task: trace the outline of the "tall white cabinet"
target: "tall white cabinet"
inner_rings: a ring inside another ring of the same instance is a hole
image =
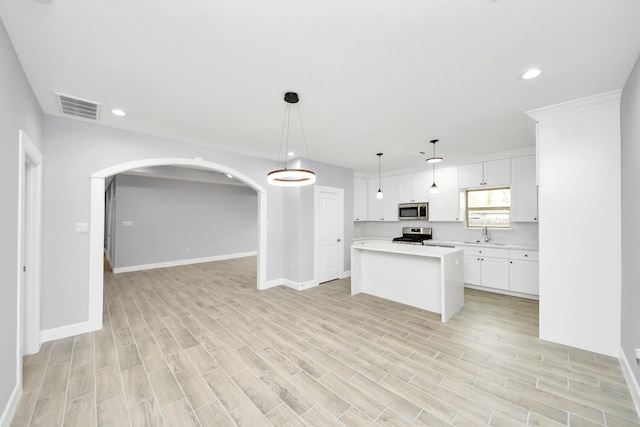
[[[540,338],[594,352],[618,357],[620,348],[621,324],[621,255],[620,90],[532,111],[528,113],[537,123],[537,138],[540,226],[539,233],[540,261],[539,265],[540,283]],[[600,230],[595,237],[590,231],[595,229]]]

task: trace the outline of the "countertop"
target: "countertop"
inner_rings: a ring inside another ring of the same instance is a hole
[[[537,251],[539,250],[538,246],[533,245],[511,244],[505,244],[489,242],[489,243],[478,242],[474,243],[470,241],[460,241],[438,240],[427,240],[424,246],[430,246],[434,247],[443,246],[449,247],[453,246],[458,247],[458,246],[473,247],[481,247],[501,249],[527,250],[532,251]],[[379,241],[392,244],[395,246],[413,246],[411,245],[403,245],[391,243],[392,237],[372,236],[360,236],[353,238],[353,244],[360,244],[360,242],[368,240],[373,241]]]
[[[354,243],[352,247],[353,249],[375,251],[402,254],[437,258],[441,258],[446,255],[460,251],[461,249],[432,246],[410,245],[393,243],[389,241],[369,241],[367,242]]]
[[[425,246],[454,246],[477,247],[481,247],[501,249],[507,249],[524,250],[537,251],[539,250],[538,246],[529,245],[509,244],[476,242],[468,241],[456,241],[434,240],[425,241]]]

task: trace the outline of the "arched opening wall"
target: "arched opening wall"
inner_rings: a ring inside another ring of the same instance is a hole
[[[89,321],[88,330],[101,329],[102,321],[103,297],[103,255],[105,198],[104,200],[105,184],[106,178],[137,168],[160,166],[175,166],[208,170],[230,174],[256,191],[258,198],[258,215],[257,288],[262,289],[266,288],[267,276],[266,254],[267,250],[267,192],[263,187],[250,178],[240,172],[229,167],[200,159],[178,158],[158,158],[154,159],[145,159],[122,163],[94,172],[91,176],[89,256]]]

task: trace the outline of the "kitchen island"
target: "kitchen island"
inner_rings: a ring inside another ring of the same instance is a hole
[[[364,293],[441,314],[441,321],[446,322],[464,306],[463,253],[462,249],[396,244],[390,242],[368,241],[352,245],[351,295]]]

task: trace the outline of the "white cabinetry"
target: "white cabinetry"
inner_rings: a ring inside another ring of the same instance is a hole
[[[458,167],[450,167],[452,168],[438,169],[435,170],[435,182],[439,189],[438,193],[429,196],[429,221],[460,221],[460,201],[458,179]],[[427,183],[433,183],[434,181],[430,171]]]
[[[510,263],[509,267],[510,279],[510,289],[511,291],[535,295],[539,295],[539,272],[538,251],[510,250]]]
[[[354,177],[353,184],[354,200],[353,207],[354,221],[366,221],[368,218],[368,202],[367,197],[368,191],[367,180],[363,178]]]
[[[530,156],[517,157],[511,159],[511,222],[534,222],[538,220],[537,203],[536,164],[535,154]]]
[[[511,167],[509,159],[496,160],[464,165],[459,167],[459,174],[460,188],[492,187],[505,186],[509,186],[511,182]]]
[[[398,221],[398,176],[382,177],[379,185],[378,178],[373,178],[368,180],[368,190],[367,194],[368,198],[368,219],[371,221]],[[384,196],[381,200],[376,198],[379,187],[382,191]]]
[[[428,171],[415,173],[406,174],[398,176],[399,188],[399,203],[406,203],[427,202],[429,199],[429,188],[431,184],[429,181],[430,177]]]
[[[509,267],[509,250],[488,248],[464,247],[464,282],[469,284],[504,290],[509,290],[509,282],[510,278]]]

